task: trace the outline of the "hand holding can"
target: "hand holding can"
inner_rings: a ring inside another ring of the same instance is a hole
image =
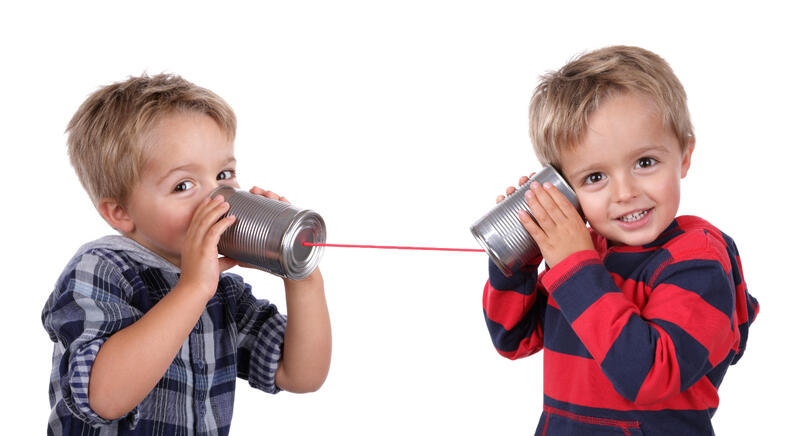
[[[567,198],[580,214],[582,214],[580,206],[573,190],[558,171],[551,166],[547,166],[535,174],[526,182],[510,193],[492,209],[472,225],[470,229],[474,236],[500,271],[509,277],[513,272],[526,265],[533,259],[540,255],[540,249],[518,218],[518,211],[523,210],[531,216],[532,213],[524,197],[532,182],[545,183],[551,183]]]

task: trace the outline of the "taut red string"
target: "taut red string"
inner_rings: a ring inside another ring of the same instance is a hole
[[[366,245],[342,244],[326,244],[303,242],[303,246],[339,247],[348,248],[364,248],[387,249],[421,250],[446,251],[478,252],[483,252],[486,251],[482,249],[460,248],[451,248],[429,247],[394,246]]]

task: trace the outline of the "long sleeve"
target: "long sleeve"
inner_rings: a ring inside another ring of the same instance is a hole
[[[236,295],[235,310],[235,320],[237,328],[237,352],[238,376],[247,380],[252,387],[270,393],[276,393],[281,390],[275,383],[275,373],[281,359],[286,323],[286,317],[278,312],[276,306],[263,299],[256,299],[252,294],[250,285],[241,281],[241,277],[229,273],[228,276],[237,282],[236,287],[242,290]]]
[[[705,377],[717,366],[730,364],[738,351],[741,336],[736,313],[736,290],[730,257],[722,243],[704,231],[688,233],[666,249],[663,256],[652,257],[655,264],[638,277],[623,277],[617,272],[609,272],[596,251],[584,251],[573,254],[547,272],[541,280],[552,300],[549,304],[557,305],[567,321],[618,393],[626,399],[637,404],[653,404],[680,393],[697,383],[711,383],[714,391],[720,382]],[[632,293],[645,293],[649,296],[641,309],[630,297]]]
[[[128,303],[125,296],[129,295],[131,286],[123,275],[122,270],[108,258],[94,253],[87,253],[78,259],[68,274],[63,276],[48,301],[42,313],[42,323],[55,344],[54,360],[60,374],[52,383],[51,390],[58,390],[66,406],[74,416],[93,426],[105,425],[112,422],[101,417],[89,407],[88,394],[89,377],[93,363],[102,345],[113,334],[138,320],[143,314]],[[125,417],[118,420],[128,420],[133,428],[139,417],[137,406]]]
[[[537,265],[541,259],[537,259],[535,264],[515,272],[511,277],[507,277],[497,268],[493,262],[489,260],[489,279],[484,287],[483,302],[485,321],[494,345],[499,354],[510,359],[515,359],[527,356],[537,352],[543,347],[543,318],[547,297],[538,281]]]
[[[118,236],[108,236],[84,245],[64,270],[42,313],[45,328],[54,342],[53,365],[50,381],[50,403],[52,408],[48,430],[54,434],[93,434],[98,426],[103,434],[151,434],[153,428],[177,434],[228,434],[233,411],[235,386],[238,376],[247,379],[254,387],[269,392],[278,392],[273,377],[280,358],[286,319],[268,301],[255,299],[241,277],[226,273],[221,275],[215,295],[210,299],[170,365],[156,385],[131,413],[117,421],[104,421],[89,409],[87,398],[88,378],[96,355],[106,339],[140,319],[177,285],[180,275],[178,268],[131,240]]]

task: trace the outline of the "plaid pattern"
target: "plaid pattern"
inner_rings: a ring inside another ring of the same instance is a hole
[[[279,392],[273,378],[281,356],[286,320],[268,300],[257,300],[241,277],[227,273],[221,275],[216,294],[208,303],[199,320],[161,380],[142,402],[126,416],[113,421],[105,420],[90,409],[88,402],[88,384],[91,367],[101,346],[111,335],[135,322],[165,295],[178,282],[179,270],[131,240],[117,236],[102,238],[82,248],[63,272],[42,313],[42,321],[54,344],[53,361],[49,393],[52,408],[47,434],[112,435],[228,435],[232,413],[236,377],[246,379],[252,387],[271,393]]]

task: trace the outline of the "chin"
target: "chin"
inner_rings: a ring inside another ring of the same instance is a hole
[[[635,235],[631,237],[624,238],[625,240],[624,244],[632,246],[641,246],[649,244],[656,240],[659,235],[658,233],[654,233],[650,235]]]
[[[645,234],[640,234],[626,235],[625,232],[611,232],[610,234],[600,233],[612,244],[631,246],[642,246],[650,243],[656,240],[659,234],[654,233],[649,235]]]

